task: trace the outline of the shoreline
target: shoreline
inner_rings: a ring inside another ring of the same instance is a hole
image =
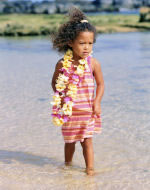
[[[47,36],[51,34],[51,33],[55,33],[60,25],[63,24],[66,19],[65,15],[57,14],[48,15],[42,14],[37,15],[33,14],[2,14],[4,15],[0,15],[0,35],[1,37],[10,36],[18,36],[22,37],[27,36]],[[97,33],[108,33],[106,34],[112,33],[133,32],[143,32],[150,31],[150,22],[139,22],[139,15],[135,15],[129,14],[130,15],[114,14],[109,14],[107,15],[96,15],[87,16],[87,17],[92,24],[96,27],[97,31]]]

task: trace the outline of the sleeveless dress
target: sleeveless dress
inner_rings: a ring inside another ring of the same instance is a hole
[[[72,114],[67,122],[62,125],[62,133],[65,143],[70,143],[79,141],[82,142],[84,141],[84,138],[88,138],[93,136],[93,133],[100,133],[101,131],[101,118],[100,113],[98,116],[93,114],[92,108],[94,97],[94,79],[91,66],[91,59],[90,55],[87,59],[88,65],[88,69],[85,70],[83,79],[80,83],[78,87],[77,94],[74,100],[74,104],[72,108]]]

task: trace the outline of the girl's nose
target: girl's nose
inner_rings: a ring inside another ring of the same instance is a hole
[[[88,44],[85,44],[85,45],[84,49],[88,49]]]

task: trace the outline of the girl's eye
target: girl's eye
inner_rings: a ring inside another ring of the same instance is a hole
[[[87,44],[83,42],[82,42],[78,43],[82,45]],[[91,42],[88,44],[92,45],[94,43]]]

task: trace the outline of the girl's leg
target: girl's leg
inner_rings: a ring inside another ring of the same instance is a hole
[[[86,171],[88,175],[93,175],[94,173],[94,154],[93,147],[92,138],[85,138],[83,143],[82,141],[81,143],[83,150],[83,154],[85,161],[86,167]]]
[[[65,163],[66,165],[70,165],[72,161],[73,155],[75,151],[75,142],[73,143],[65,143],[64,151],[65,153]]]

